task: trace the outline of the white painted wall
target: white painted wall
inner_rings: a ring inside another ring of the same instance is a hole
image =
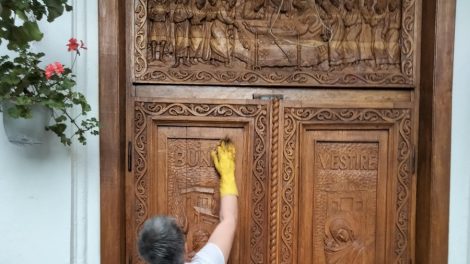
[[[456,31],[454,65],[453,104],[452,127],[452,148],[450,214],[449,249],[449,264],[466,264],[470,263],[470,138],[470,58],[470,35],[468,29],[470,26],[470,1],[466,0],[457,0]]]
[[[43,145],[35,146],[20,146],[9,143],[4,133],[2,115],[0,115],[0,250],[0,264],[33,263],[61,264],[70,263],[99,263],[99,166],[98,137],[90,137],[88,147],[77,146],[70,148],[64,147],[53,134],[49,135]],[[43,41],[32,46],[38,51],[44,51],[47,55],[44,63],[59,61],[69,66],[71,65],[71,56],[65,45],[70,37],[74,36],[85,41],[88,46],[88,51],[84,52],[77,62],[78,85],[77,89],[85,93],[97,117],[98,103],[98,27],[97,0],[70,0],[74,7],[73,13],[68,13],[51,24],[45,23],[41,26],[45,34]],[[0,51],[0,55],[6,52],[4,46]]]
[[[1,114],[0,116],[0,264],[33,263],[61,264],[70,263],[99,263],[99,166],[98,137],[90,137],[88,147],[63,148],[54,135],[50,135],[43,146],[16,146],[8,142],[4,134]],[[457,0],[457,23],[454,74],[452,152],[451,204],[449,264],[470,264],[470,227],[470,163],[468,159],[470,155],[470,108],[470,52],[469,48],[470,36],[466,30],[470,25],[470,0]],[[74,36],[85,41],[89,49],[79,58],[77,71],[78,77],[78,89],[85,93],[95,111],[98,109],[98,53],[97,0],[73,0],[75,9],[73,14],[65,15],[53,24],[46,24],[42,27],[46,33],[44,41],[34,47],[47,53],[52,62],[58,60],[70,64],[71,59],[64,46],[69,37]],[[0,48],[0,53],[6,52]]]

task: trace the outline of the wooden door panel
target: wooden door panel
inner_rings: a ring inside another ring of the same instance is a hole
[[[222,138],[229,137],[234,141],[237,149],[236,172],[237,182],[240,194],[239,205],[239,224],[229,263],[266,263],[268,232],[268,195],[270,191],[268,172],[269,103],[260,101],[227,101],[207,100],[207,103],[189,103],[179,100],[158,100],[145,98],[134,102],[133,170],[127,180],[127,202],[128,206],[127,229],[127,253],[131,263],[143,263],[138,255],[136,247],[136,237],[144,221],[157,214],[165,214],[174,216],[185,232],[188,244],[188,253],[192,254],[204,244],[218,221],[219,200],[218,177],[210,158],[210,152]]]
[[[361,131],[335,130],[304,130],[303,139],[300,149],[301,156],[300,160],[301,170],[300,180],[299,225],[301,231],[298,238],[300,247],[298,263],[316,263],[320,264],[339,263],[364,264],[387,263],[385,255],[386,228],[388,147],[388,131],[365,130]]]
[[[134,101],[133,171],[127,179],[128,229],[127,249],[132,263],[141,263],[135,247],[137,233],[146,219],[156,214],[174,215],[186,232],[190,253],[196,251],[206,240],[218,220],[218,179],[209,157],[209,151],[225,136],[232,137],[237,147],[237,180],[240,193],[240,223],[229,263],[268,263],[273,264],[316,263],[408,263],[413,257],[413,177],[414,171],[411,116],[410,108],[324,108],[310,107],[293,101],[211,100],[189,103],[183,100],[143,99]]]
[[[188,253],[191,258],[208,241],[209,237],[219,220],[219,203],[220,199],[219,186],[219,179],[210,157],[210,151],[215,149],[221,138],[228,137],[233,140],[237,150],[236,157],[236,176],[240,197],[249,197],[250,178],[244,178],[243,168],[247,167],[246,161],[242,158],[248,156],[249,151],[246,147],[244,128],[236,128],[164,126],[157,128],[155,135],[157,139],[154,144],[152,152],[156,154],[152,163],[157,165],[153,167],[150,189],[157,191],[150,194],[150,214],[155,215],[170,215],[175,217],[177,221],[183,228],[186,238]],[[244,230],[244,223],[240,222],[241,227],[238,231],[230,258],[233,263],[239,263],[240,258],[239,243],[240,231]],[[250,212],[245,203],[240,203],[240,220],[250,217],[243,212]]]
[[[328,108],[310,107],[294,102],[285,101],[281,110],[283,126],[281,153],[282,157],[281,174],[279,186],[280,204],[278,263],[286,264],[297,263],[408,263],[413,260],[413,216],[412,212],[414,197],[412,192],[414,184],[412,176],[414,172],[411,115],[410,109]]]

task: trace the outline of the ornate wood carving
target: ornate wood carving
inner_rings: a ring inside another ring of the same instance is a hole
[[[270,245],[269,243],[270,250],[270,254],[269,263],[273,264],[277,263],[278,237],[278,220],[279,210],[278,206],[279,178],[279,131],[280,103],[280,99],[274,99],[272,106],[272,137],[271,148],[271,188],[270,211]]]
[[[135,106],[134,120],[135,126],[135,147],[134,160],[135,176],[134,183],[135,205],[134,230],[136,234],[145,220],[149,217],[149,157],[148,132],[152,117],[202,117],[208,120],[213,117],[248,118],[253,120],[254,130],[252,141],[253,152],[252,176],[250,190],[250,207],[249,232],[247,236],[250,246],[250,263],[267,263],[268,209],[268,196],[270,187],[267,183],[267,159],[266,148],[268,129],[267,105],[261,104],[223,104],[144,102],[136,101]],[[190,249],[195,250],[207,239],[207,233],[210,233],[218,216],[216,206],[214,202],[217,198],[216,178],[209,171],[204,171],[202,179],[196,184],[188,186],[187,179],[182,179],[177,176],[179,170],[195,163],[206,164],[209,158],[205,156],[209,144],[214,142],[205,142],[186,140],[173,139],[168,142],[168,147],[172,149],[169,161],[169,173],[174,175],[168,185],[168,203],[171,213],[177,216],[183,227],[190,221],[192,226],[197,228],[187,229]],[[186,144],[186,150],[182,150],[181,144]],[[138,259],[135,251],[133,256]],[[193,223],[203,223],[197,226]],[[190,211],[194,215],[187,215]],[[189,158],[183,160],[183,156]],[[188,143],[190,147],[188,153]]]
[[[213,84],[231,85],[235,84],[250,85],[283,85],[292,86],[335,85],[414,86],[416,13],[415,0],[318,0],[309,2],[298,0],[134,0],[133,33],[133,69],[135,82]]]
[[[168,201],[169,215],[174,216],[183,228],[186,236],[189,257],[193,257],[207,242],[212,232],[219,220],[219,180],[211,161],[210,152],[219,141],[214,140],[176,139],[169,139],[167,143],[168,153]]]
[[[409,213],[411,200],[410,189],[411,173],[410,169],[411,157],[411,114],[409,109],[331,109],[286,107],[284,111],[284,122],[282,174],[282,179],[280,188],[281,194],[280,204],[281,208],[280,231],[280,263],[295,263],[294,257],[296,249],[296,235],[299,231],[296,222],[297,217],[298,195],[299,184],[298,173],[299,129],[301,123],[330,124],[333,122],[343,124],[388,124],[394,127],[397,132],[398,141],[396,147],[397,157],[396,180],[396,194],[394,207],[396,219],[389,219],[394,222],[393,239],[393,256],[388,257],[393,263],[407,263],[409,259],[409,233],[410,217]],[[335,263],[332,253],[328,261],[328,254],[336,247],[332,233],[341,230],[349,235],[349,240],[355,241],[352,235],[357,229],[353,223],[349,222],[347,217],[334,216],[330,219],[324,219],[325,225],[318,232],[325,233],[324,248],[326,253],[327,263]],[[367,148],[369,153],[374,153],[378,147],[373,144],[358,146],[352,145],[348,148]],[[356,248],[351,249],[351,252],[358,252],[367,246],[356,243]],[[365,182],[365,189],[372,189],[375,183],[371,182]],[[341,148],[348,147],[344,145],[333,146],[319,145],[324,149],[334,147]],[[369,160],[366,165],[373,167],[375,163]],[[368,197],[357,194],[363,200],[367,201]],[[314,188],[323,188],[321,184]]]
[[[303,161],[307,163],[314,160],[313,165],[301,163],[308,168],[301,174],[303,188],[300,195],[304,201],[307,197],[313,197],[313,204],[302,207],[299,218],[303,218],[303,222],[312,226],[312,236],[308,238],[299,233],[303,240],[308,239],[312,241],[312,254],[306,257],[312,257],[316,263],[324,264],[349,263],[355,264],[376,263],[389,263],[385,260],[386,222],[386,184],[387,174],[386,169],[388,149],[386,132],[354,131],[317,131],[307,132],[309,139],[301,150],[304,154]],[[311,210],[313,215],[306,214]],[[314,179],[309,182],[308,177]]]

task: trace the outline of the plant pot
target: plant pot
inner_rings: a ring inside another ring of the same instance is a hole
[[[17,118],[19,119],[13,118],[7,113],[9,108],[15,105],[11,102],[4,102],[2,106],[3,110],[3,123],[5,132],[10,142],[18,144],[39,144],[43,143],[45,136],[46,132],[45,128],[49,123],[49,121],[52,115],[52,110],[44,106],[40,105],[35,105],[31,107],[32,115],[32,119]]]

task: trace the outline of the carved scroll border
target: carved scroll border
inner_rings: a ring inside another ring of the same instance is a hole
[[[169,67],[165,70],[153,69],[148,65],[146,55],[147,31],[147,0],[134,0],[133,29],[132,41],[133,45],[133,80],[137,83],[195,84],[242,85],[269,85],[292,86],[335,85],[357,85],[380,86],[394,86],[409,87],[415,85],[415,63],[417,63],[415,55],[416,43],[417,13],[416,0],[402,0],[402,9],[400,38],[401,50],[401,73],[379,73],[375,72],[361,73],[324,72],[320,71],[284,73],[280,72],[263,73],[249,70],[241,71],[220,70],[210,71],[204,71],[176,69]]]
[[[280,246],[280,263],[285,264],[294,263],[293,256],[295,234],[294,211],[296,200],[296,180],[298,176],[297,167],[298,160],[296,160],[299,144],[299,123],[313,121],[317,123],[327,122],[361,123],[365,124],[382,123],[393,124],[398,130],[399,135],[398,146],[398,156],[396,206],[396,213],[394,237],[394,248],[395,258],[393,263],[408,263],[409,214],[411,197],[410,185],[411,177],[410,167],[412,147],[411,142],[411,115],[409,109],[337,109],[311,108],[301,108],[289,107],[284,110],[284,143],[281,190],[280,235],[281,239]]]
[[[136,213],[135,224],[135,230],[136,234],[148,216],[148,197],[147,193],[148,189],[148,136],[147,132],[149,117],[163,116],[184,117],[245,117],[252,118],[254,121],[253,167],[252,172],[253,179],[251,188],[252,196],[252,207],[250,227],[250,246],[251,250],[250,263],[266,263],[266,252],[267,240],[262,238],[267,236],[267,219],[268,205],[267,201],[269,192],[267,183],[267,168],[268,162],[267,158],[268,115],[267,105],[258,104],[203,104],[181,103],[135,102],[135,139],[134,137],[135,145],[134,159],[135,165],[135,209]]]

